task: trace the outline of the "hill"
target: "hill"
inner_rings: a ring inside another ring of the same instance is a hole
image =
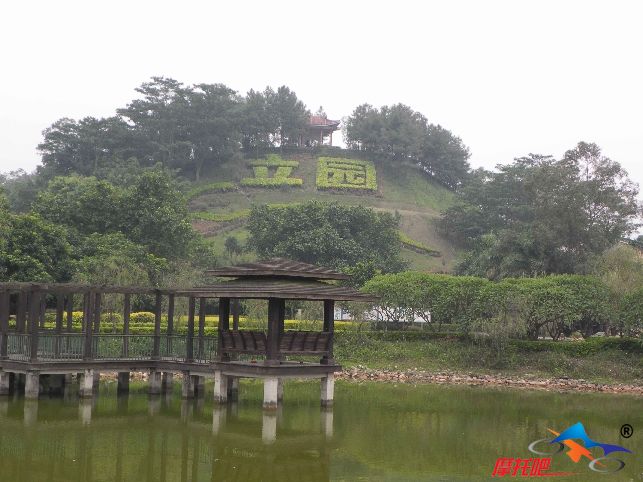
[[[450,243],[439,235],[435,227],[441,211],[453,203],[454,196],[452,192],[431,180],[413,167],[393,168],[382,163],[373,163],[361,153],[337,148],[317,149],[290,149],[282,154],[277,150],[267,156],[257,156],[253,159],[238,158],[225,163],[215,171],[205,172],[200,182],[187,186],[194,228],[205,235],[224,253],[224,240],[229,236],[234,236],[245,242],[249,232],[243,227],[252,204],[286,205],[304,202],[309,200],[336,201],[343,204],[368,206],[374,209],[400,213],[401,219],[401,238],[404,244],[403,255],[413,269],[435,271],[449,271],[453,265],[456,253]],[[253,255],[245,254],[241,259],[251,259]]]

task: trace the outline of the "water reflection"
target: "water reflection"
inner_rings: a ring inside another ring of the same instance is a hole
[[[547,428],[562,429],[580,420],[594,439],[626,446],[635,453],[622,455],[627,467],[609,480],[637,480],[640,472],[640,455],[643,448],[643,408],[641,397],[487,390],[463,387],[422,386],[416,387],[387,384],[339,384],[338,403],[332,410],[320,409],[317,386],[289,384],[287,401],[274,412],[261,411],[262,388],[258,383],[241,386],[241,401],[215,407],[209,397],[199,400],[181,400],[178,394],[149,397],[144,392],[121,396],[107,392],[92,400],[60,398],[26,402],[18,398],[0,397],[0,482],[33,481],[89,482],[112,481],[280,481],[374,480],[379,481],[488,480],[498,456],[529,457],[528,443],[546,436]],[[564,454],[556,462],[555,469],[580,473],[574,480],[603,480],[600,474],[589,474],[586,465],[574,465]],[[636,428],[631,439],[620,439],[619,427],[626,422]]]
[[[68,400],[63,397],[33,401],[0,399],[0,481],[40,480],[85,482],[111,480],[122,481],[215,481],[290,480],[329,481],[330,450],[326,441],[329,419],[332,426],[332,414],[325,410],[318,412],[321,430],[312,432],[279,426],[285,414],[281,406],[279,411],[265,412],[256,404],[241,407],[237,401],[224,406],[208,404],[201,400],[182,400],[164,396],[123,395],[116,397]]]

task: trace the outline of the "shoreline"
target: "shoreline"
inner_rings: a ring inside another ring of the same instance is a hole
[[[591,382],[583,379],[561,378],[538,378],[514,376],[463,373],[441,372],[435,373],[418,370],[369,369],[365,367],[358,366],[344,369],[336,375],[336,379],[354,382],[367,381],[390,383],[421,384],[439,384],[518,388],[543,391],[627,394],[643,396],[643,385],[635,385],[622,383],[606,384]]]

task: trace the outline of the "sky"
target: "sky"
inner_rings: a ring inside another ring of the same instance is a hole
[[[108,116],[137,96],[133,89],[154,75],[170,77],[186,83],[223,83],[242,93],[254,87],[289,85],[313,112],[321,105],[332,119],[347,116],[362,102],[377,106],[403,102],[462,138],[471,151],[471,166],[491,167],[529,153],[551,154],[558,157],[581,141],[596,142],[607,156],[621,163],[634,181],[643,186],[643,66],[641,51],[643,44],[643,1],[493,1],[359,1],[197,1],[22,1],[0,3],[0,173],[17,169],[33,170],[40,160],[36,149],[42,130],[61,117]]]

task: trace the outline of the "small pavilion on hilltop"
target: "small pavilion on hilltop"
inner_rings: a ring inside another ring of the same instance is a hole
[[[329,283],[348,279],[347,275],[330,269],[279,258],[269,260],[226,267],[207,271],[208,275],[232,279],[211,284],[202,288],[204,296],[214,296],[220,299],[218,358],[215,368],[215,401],[222,402],[227,401],[228,383],[237,383],[236,379],[244,377],[264,379],[264,408],[274,408],[281,397],[283,378],[321,378],[322,384],[321,403],[327,406],[332,404],[334,387],[334,373],[342,369],[333,358],[334,316],[334,301],[356,301],[373,302],[374,298],[348,287]],[[323,301],[323,331],[284,331],[285,300]],[[268,299],[268,317],[267,332],[251,330],[240,330],[237,322],[230,328],[230,299]],[[319,362],[290,361],[285,358],[292,355],[303,356],[320,356]],[[235,359],[235,354],[255,355],[264,357],[263,361]]]
[[[316,145],[324,145],[327,139],[327,145],[332,146],[332,138],[333,132],[338,130],[340,122],[339,120],[330,120],[324,115],[311,115],[309,121],[305,135],[300,135],[299,144],[300,147],[310,147]]]

